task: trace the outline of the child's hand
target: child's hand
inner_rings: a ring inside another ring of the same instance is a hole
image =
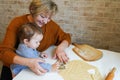
[[[48,58],[48,55],[44,53],[41,53],[40,57],[44,58]]]
[[[60,64],[58,60],[57,63],[56,61],[53,65],[52,63],[52,67],[51,71],[58,71]]]

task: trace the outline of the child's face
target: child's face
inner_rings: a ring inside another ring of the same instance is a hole
[[[35,49],[38,47],[39,47],[40,43],[40,42],[43,38],[43,36],[44,35],[40,34],[35,33],[34,35],[27,44],[28,47]]]

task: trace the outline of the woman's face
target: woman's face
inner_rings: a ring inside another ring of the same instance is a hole
[[[35,23],[40,27],[41,27],[46,24],[51,20],[51,15],[49,14],[46,15],[41,13],[41,14],[36,15],[34,18]]]

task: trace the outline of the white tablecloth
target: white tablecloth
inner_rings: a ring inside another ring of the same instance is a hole
[[[112,80],[120,80],[120,53],[110,51],[101,49],[98,50],[101,50],[103,53],[103,57],[100,59],[96,61],[88,62],[87,63],[91,64],[97,67],[99,70],[102,76],[105,78],[109,71],[114,67],[116,67],[117,70],[116,70],[114,79]],[[27,69],[28,70],[23,70],[12,80],[65,80],[56,72],[49,72],[44,75],[40,76],[39,76],[35,74],[31,71]],[[65,50],[67,54],[71,61],[72,60],[79,60],[77,59],[83,60],[75,54],[72,50],[72,48],[75,46],[71,45],[70,46],[70,47]],[[45,60],[47,61],[45,62],[51,63],[51,64],[57,61],[55,60],[53,60],[51,56],[53,53],[55,46],[51,46],[48,50],[44,51],[48,54],[49,58]]]

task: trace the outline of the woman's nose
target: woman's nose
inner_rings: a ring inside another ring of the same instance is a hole
[[[49,23],[49,18],[45,18],[44,21],[45,25],[48,21]]]

